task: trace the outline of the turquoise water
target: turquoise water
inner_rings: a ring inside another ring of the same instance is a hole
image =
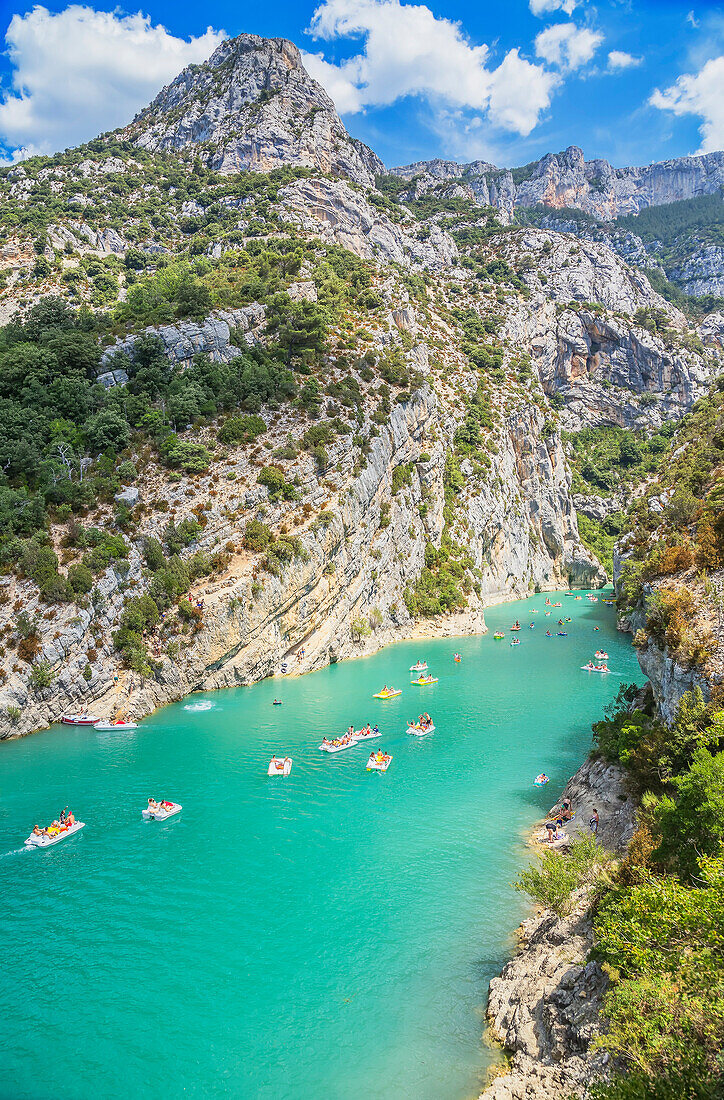
[[[0,1097],[56,1098],[232,1095],[251,1100],[465,1100],[474,1094],[491,1056],[481,1040],[487,982],[504,962],[526,903],[509,885],[525,858],[524,831],[546,810],[589,748],[591,724],[622,683],[640,676],[632,647],[615,629],[614,609],[562,596],[563,608],[544,618],[544,596],[487,610],[486,637],[397,644],[364,661],[346,662],[309,676],[195,697],[157,712],[134,731],[117,734],[62,728],[0,745],[0,886],[3,901],[0,1000],[3,1005]],[[317,750],[320,739],[367,720],[378,723],[393,761],[387,774],[366,773],[367,744],[332,757]],[[50,820],[68,803],[87,826],[79,835],[45,852],[18,851],[33,824]],[[139,814],[149,795],[179,800],[184,812],[166,823],[144,823]],[[424,709],[433,714],[438,730],[423,740],[405,735],[405,721]],[[432,687],[410,686],[408,668],[422,654],[441,681]],[[597,676],[579,670],[599,645],[608,649],[613,676]],[[291,777],[268,779],[266,770],[272,752],[294,757]],[[520,647],[492,639],[495,628],[507,630],[517,615],[523,625]],[[561,613],[573,616],[567,639],[543,635]],[[385,703],[370,698],[385,682],[404,687],[403,696]],[[543,792],[531,785],[541,769],[552,778]],[[208,711],[186,709],[203,698],[214,704]]]

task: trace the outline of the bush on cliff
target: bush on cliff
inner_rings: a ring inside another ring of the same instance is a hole
[[[537,861],[522,871],[514,884],[515,888],[526,893],[539,905],[554,912],[558,916],[569,914],[575,903],[575,891],[599,881],[611,859],[592,837],[583,835],[574,841],[566,853],[556,850],[547,850],[537,857]]]

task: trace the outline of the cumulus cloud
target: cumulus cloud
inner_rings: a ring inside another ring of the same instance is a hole
[[[13,15],[6,34],[7,52],[14,70],[10,89],[0,98],[0,142],[14,152],[13,159],[39,152],[49,153],[79,143],[127,122],[189,63],[205,61],[226,35],[209,27],[204,34],[187,40],[170,35],[162,25],[152,26],[149,16],[99,12],[88,6],[72,5],[56,14],[39,5],[24,15]]]
[[[578,5],[580,0],[530,0],[529,6],[532,13],[537,16],[543,16],[550,13],[561,11],[570,16]]]
[[[638,66],[642,64],[642,58],[623,51],[615,50],[608,53],[608,66],[610,70],[623,70]]]
[[[470,44],[459,24],[437,16],[425,5],[402,4],[397,0],[325,0],[314,12],[309,31],[315,38],[327,41],[348,38],[364,39],[363,51],[337,65],[327,62],[321,54],[306,54],[303,59],[310,73],[324,85],[341,112],[388,105],[407,96],[420,96],[449,107],[466,108],[485,115],[493,125],[525,135],[530,133],[549,104],[560,77],[520,57],[518,49],[510,50],[498,67],[490,67],[488,46]]]
[[[660,109],[672,111],[677,116],[691,115],[698,116],[702,120],[700,128],[701,144],[699,152],[703,153],[724,149],[724,56],[719,56],[706,62],[698,73],[681,75],[675,83],[663,91],[656,89],[649,100],[651,105]]]
[[[573,71],[579,68],[590,60],[603,40],[603,35],[587,28],[579,28],[573,22],[549,26],[535,37],[535,47],[537,56],[567,72]]]

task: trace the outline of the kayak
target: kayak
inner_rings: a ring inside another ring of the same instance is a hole
[[[557,636],[563,637],[567,637],[568,636],[567,632],[557,632]]]
[[[142,810],[142,817],[147,820],[153,820],[162,821],[179,813],[182,809],[181,804],[171,803],[159,804],[158,809],[152,810],[147,807]]]
[[[372,754],[369,759],[366,766],[367,770],[371,770],[386,771],[392,759],[392,756],[388,754]],[[381,755],[381,759],[378,759],[378,755]]]
[[[385,699],[389,699],[401,695],[402,693],[401,689],[387,689],[374,694],[372,698]]]
[[[54,845],[76,833],[85,827],[85,823],[77,821],[71,825],[52,836],[31,834],[25,841],[26,848],[46,848]]]
[[[542,773],[535,778],[534,783],[535,786],[541,787],[545,785],[549,782],[549,777]]]
[[[274,776],[278,775],[287,776],[290,774],[292,766],[292,758],[286,758],[278,759],[271,760],[268,767],[268,776]]]
[[[353,738],[348,741],[341,744],[335,744],[331,741],[319,745],[319,750],[331,753],[336,753],[357,746],[358,742]]]
[[[118,721],[113,722],[104,720],[94,723],[94,729],[102,731],[129,730],[138,729],[138,724],[134,722]]]
[[[412,684],[420,686],[425,686],[433,684],[438,682],[438,678],[434,678],[430,676],[425,677],[421,677],[416,680],[411,681]]]
[[[60,723],[77,726],[94,726],[102,720],[100,716],[96,716],[80,714],[65,714],[60,718]]]
[[[417,724],[410,726],[408,726],[407,731],[408,734],[416,736],[422,736],[434,732],[436,727],[432,722],[431,724],[424,726]]]
[[[426,662],[417,662],[416,664],[410,667],[409,671],[414,672],[422,672],[427,670],[428,666]]]

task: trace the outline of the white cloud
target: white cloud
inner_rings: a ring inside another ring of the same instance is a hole
[[[700,128],[701,142],[700,152],[710,152],[724,149],[724,55],[707,61],[698,73],[681,75],[674,84],[664,91],[656,89],[648,102],[659,109],[672,111],[676,116],[695,115],[702,119]]]
[[[537,56],[567,72],[578,69],[590,60],[603,40],[603,35],[587,28],[579,28],[573,22],[549,26],[535,37],[535,47]]]
[[[52,152],[81,142],[127,122],[156,95],[162,86],[174,78],[188,63],[205,61],[226,35],[209,27],[203,35],[187,40],[170,35],[163,26],[152,26],[148,16],[100,12],[86,6],[72,5],[55,14],[38,5],[25,15],[13,15],[6,36],[7,51],[14,70],[11,88],[0,101],[0,140],[11,150],[25,149],[29,153]]]
[[[530,0],[529,5],[531,12],[537,16],[542,16],[546,14],[561,11],[570,16],[579,4],[579,0]]]
[[[520,57],[517,49],[509,51],[498,68],[488,68],[489,52],[487,45],[472,46],[458,23],[436,17],[426,5],[401,3],[397,0],[325,0],[314,12],[309,32],[318,39],[363,38],[363,51],[338,65],[327,62],[320,53],[303,57],[310,73],[324,85],[341,111],[357,111],[369,106],[385,106],[407,96],[422,96],[434,103],[483,113],[494,126],[528,135],[550,103],[551,94],[559,82],[559,77]]]
[[[697,29],[700,24],[696,18],[692,9],[688,14],[685,20],[690,23],[693,28]]]
[[[608,66],[610,70],[623,70],[638,66],[642,64],[642,58],[623,51],[615,50],[608,53]]]

